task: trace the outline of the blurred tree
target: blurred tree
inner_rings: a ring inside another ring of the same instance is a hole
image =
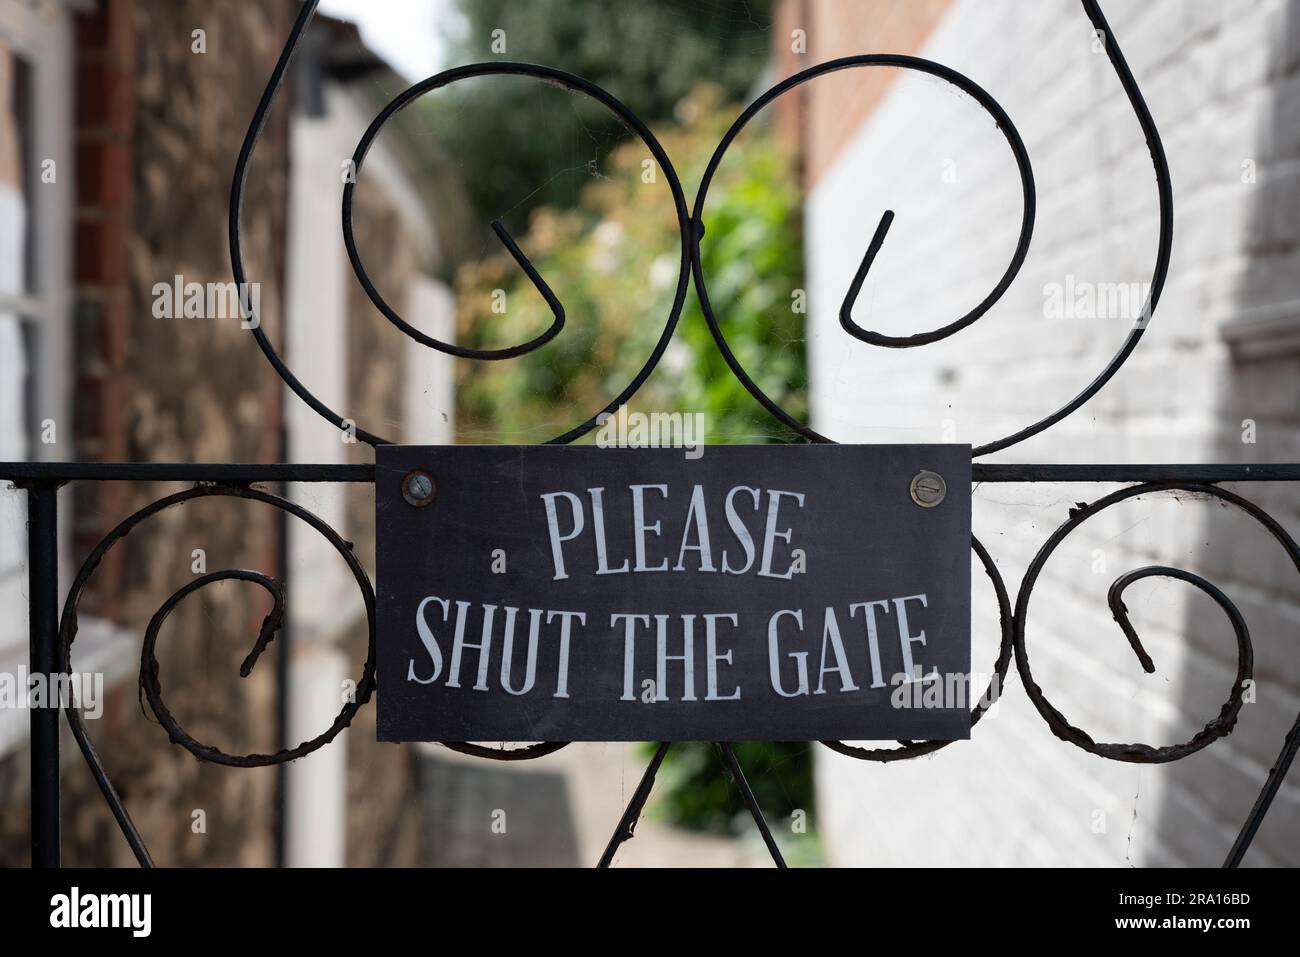
[[[632,140],[611,154],[602,176],[585,184],[576,209],[537,208],[517,241],[567,309],[565,330],[545,347],[507,362],[458,362],[458,430],[469,440],[539,442],[562,433],[599,411],[620,392],[654,349],[674,296],[680,261],[680,240],[670,191],[660,176],[647,183],[643,175],[644,146]],[[796,308],[804,285],[799,192],[789,157],[775,143],[768,126],[760,118],[735,140],[714,180],[704,216],[708,234],[700,249],[711,301],[732,350],[764,390],[798,418],[807,414],[803,313]],[[674,338],[654,374],[629,403],[630,410],[703,412],[709,441],[739,443],[799,440],[764,411],[728,370],[711,337],[696,297],[688,295]],[[463,266],[457,275],[457,343],[475,348],[499,348],[530,340],[552,323],[549,309],[512,259],[504,251]],[[705,164],[735,114],[716,87],[702,87],[680,104],[681,125],[657,130],[665,149],[676,159],[689,198]]]
[[[672,117],[676,105],[704,77],[720,86],[728,100],[744,100],[768,62],[771,0],[658,0],[646,3],[609,0],[455,0],[465,28],[450,39],[453,63],[499,60],[528,61],[567,70],[603,87],[649,124]],[[516,207],[524,212],[544,204],[565,207],[576,203],[581,187],[580,177],[556,176],[562,170],[596,169],[627,132],[605,107],[580,95],[569,97],[572,115],[561,119],[541,104],[537,81],[488,78],[462,82],[426,99],[439,139],[466,169],[470,198],[485,221]]]
[[[814,796],[812,742],[737,742],[732,746],[765,818],[789,865],[808,865],[820,862],[820,852],[813,829],[813,808]],[[752,820],[715,744],[705,742],[677,743],[670,749],[654,789],[658,815],[678,826],[693,830],[732,834],[756,832]],[[655,752],[656,744],[645,744],[642,749],[647,759]]]
[[[560,336],[540,349],[508,362],[458,362],[458,431],[471,441],[537,442],[558,435],[599,411],[626,385],[657,343],[676,288],[681,248],[670,193],[661,178],[648,184],[643,177],[644,146],[633,140],[613,151],[601,176],[585,183],[575,209],[537,208],[517,241],[566,307],[568,321]],[[796,417],[807,416],[803,315],[798,306],[804,286],[800,194],[789,157],[775,143],[768,125],[759,119],[734,142],[714,180],[704,217],[708,233],[701,250],[710,298],[731,347],[762,387]],[[731,374],[713,342],[696,297],[688,296],[673,340],[655,372],[629,403],[630,410],[702,412],[710,443],[802,441],[772,420]],[[507,253],[462,266],[457,280],[458,343],[479,348],[498,348],[530,339],[551,324],[547,306]],[[687,828],[737,833],[751,830],[748,813],[709,744],[683,743],[671,749],[654,804],[666,819]],[[813,810],[812,760],[810,744],[750,742],[737,745],[737,752],[758,799],[792,862],[815,858],[815,840],[782,823],[801,810],[810,830]],[[679,169],[688,196],[692,195],[705,163],[736,113],[717,88],[701,88],[680,103],[677,126],[655,130]]]

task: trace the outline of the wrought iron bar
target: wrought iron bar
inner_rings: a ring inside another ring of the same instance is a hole
[[[635,827],[648,799],[654,784],[657,773],[671,746],[672,742],[661,742],[643,774],[596,867],[602,869],[610,867],[617,849],[625,842],[634,837]]]
[[[768,851],[778,868],[784,869],[787,865],[781,852],[774,839],[760,806],[755,798],[736,756],[732,744],[728,742],[718,742],[723,758],[762,837]]]
[[[1223,868],[1235,868],[1240,865],[1248,849],[1300,748],[1300,715],[1287,735],[1282,751],[1270,770],[1266,782],[1225,861]]]
[[[976,483],[1033,483],[1044,482],[1075,483],[1148,483],[1179,481],[1202,483],[1300,481],[1300,463],[1212,464],[1004,464],[973,462],[972,467],[972,481]]]
[[[237,485],[288,482],[313,483],[375,483],[375,467],[370,464],[306,464],[146,463],[0,462],[0,480],[24,486],[37,482],[112,481],[205,483]],[[1200,483],[1300,481],[1300,463],[1151,464],[1135,463],[1061,464],[972,463],[973,483],[1114,483],[1121,484],[1184,481]]]
[[[58,631],[57,485],[47,482],[34,485],[28,490],[29,664],[31,678],[45,681],[47,695],[59,694],[65,683],[51,680],[59,674]],[[59,708],[52,700],[46,700],[41,707],[33,707],[30,712],[31,812],[31,855],[33,867],[56,868],[60,864]]]
[[[334,482],[343,483],[374,483],[374,466],[367,464],[290,464],[164,463],[0,462],[0,478],[22,486],[33,482],[112,481],[205,483],[236,485],[291,482],[304,483]]]

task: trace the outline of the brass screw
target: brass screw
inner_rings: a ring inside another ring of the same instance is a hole
[[[932,508],[940,504],[946,496],[946,482],[938,473],[923,470],[913,477],[910,486],[910,493],[913,500],[916,504],[924,508]]]
[[[424,507],[431,503],[437,494],[437,485],[433,477],[429,472],[422,470],[415,470],[408,473],[404,478],[402,484],[402,491],[403,497],[408,504],[417,507]]]

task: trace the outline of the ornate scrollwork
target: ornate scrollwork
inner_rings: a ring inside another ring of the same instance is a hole
[[[1236,606],[1218,587],[1195,573],[1167,566],[1146,566],[1118,576],[1109,588],[1108,599],[1112,614],[1146,672],[1152,673],[1156,668],[1131,623],[1123,598],[1124,589],[1136,581],[1151,577],[1164,577],[1187,582],[1208,595],[1224,612],[1233,630],[1237,647],[1237,673],[1227,699],[1218,712],[1189,741],[1157,747],[1143,743],[1101,743],[1071,722],[1051,703],[1031,673],[1025,631],[1032,591],[1047,561],[1065,538],[1087,520],[1119,502],[1154,493],[1181,491],[1222,501],[1239,509],[1261,524],[1280,545],[1300,573],[1300,547],[1280,524],[1255,504],[1219,486],[1193,483],[1167,482],[1140,485],[1118,490],[1085,507],[1073,510],[1068,521],[1057,529],[1038,552],[1026,572],[1017,599],[1014,620],[1014,647],[1017,667],[1027,694],[1056,737],[1088,752],[1110,760],[1140,763],[1163,763],[1183,759],[1233,732],[1240,714],[1246,683],[1252,679],[1253,651],[1247,625]],[[1224,865],[1237,866],[1296,753],[1298,718],[1265,782],[1256,803]]]
[[[566,71],[534,64],[511,62],[485,62],[453,68],[414,84],[391,100],[372,121],[359,142],[352,158],[354,175],[345,185],[342,202],[342,228],[346,249],[356,277],[373,304],[394,326],[419,343],[455,357],[479,360],[499,360],[517,357],[539,348],[557,336],[565,324],[566,312],[561,302],[499,221],[491,223],[494,233],[549,306],[555,319],[545,331],[525,343],[501,349],[472,349],[445,342],[420,332],[392,308],[373,284],[356,245],[352,224],[356,179],[377,135],[394,115],[425,94],[467,78],[504,75],[531,77],[594,99],[610,110],[643,141],[662,171],[672,193],[681,241],[679,275],[674,299],[661,334],[649,358],[628,385],[601,410],[577,426],[549,441],[553,444],[568,444],[596,428],[600,414],[615,412],[637,392],[656,367],[671,340],[685,302],[690,272],[688,253],[689,221],[685,196],[676,170],[656,137],[636,114],[598,85]],[[292,57],[314,15],[319,0],[308,0],[302,7],[251,120],[236,165],[230,200],[229,247],[236,282],[243,288],[246,281],[240,238],[243,191],[251,159]],[[350,428],[349,421],[325,405],[287,368],[257,320],[248,324],[261,350],[285,384],[311,408],[341,431]],[[358,427],[354,435],[370,445],[390,444],[387,440]]]
[[[869,67],[918,70],[958,87],[992,117],[1009,145],[1021,179],[1023,202],[1019,238],[1007,267],[986,297],[967,313],[937,329],[908,336],[888,336],[864,328],[853,318],[853,307],[895,215],[885,210],[840,308],[840,324],[852,337],[877,347],[906,348],[936,342],[960,332],[991,310],[1011,285],[1028,253],[1036,212],[1034,178],[1027,151],[1008,113],[976,82],[943,64],[910,56],[875,54],[826,61],[776,84],[747,107],[727,131],[708,164],[690,213],[673,163],[643,121],[598,85],[555,68],[523,63],[478,63],[445,71],[403,90],[373,119],[352,158],[356,174],[387,120],[426,93],[467,78],[511,74],[554,84],[602,103],[643,140],[664,174],[672,193],[681,237],[681,260],[675,297],[655,349],[635,377],[602,411],[611,412],[624,405],[649,377],[672,338],[692,278],[716,346],[739,381],[778,420],[811,442],[833,442],[790,415],[757,385],[731,351],[708,296],[701,255],[708,188],[732,141],[763,108],[787,91],[830,72]],[[1280,525],[1255,505],[1214,485],[1163,481],[1124,489],[1074,513],[1043,546],[1025,575],[1013,609],[997,565],[978,539],[971,546],[992,584],[999,611],[1001,638],[992,684],[970,714],[972,726],[997,701],[1013,655],[1026,692],[1055,735],[1074,746],[1111,760],[1158,763],[1180,759],[1231,733],[1241,712],[1244,682],[1252,676],[1253,658],[1248,629],[1236,607],[1218,587],[1193,573],[1165,566],[1142,567],[1117,578],[1108,593],[1111,611],[1145,670],[1155,668],[1129,619],[1122,595],[1133,582],[1155,576],[1175,578],[1200,589],[1219,605],[1234,630],[1239,655],[1236,680],[1221,711],[1187,742],[1164,746],[1100,743],[1068,720],[1048,699],[1031,674],[1024,632],[1030,600],[1039,573],[1059,543],[1085,520],[1116,503],[1139,495],[1180,489],[1217,498],[1246,512],[1270,532],[1300,571],[1300,549]],[[143,521],[167,508],[203,497],[232,497],[265,503],[313,526],[345,560],[365,601],[369,639],[367,659],[354,698],[346,702],[330,727],[316,738],[270,754],[233,755],[194,739],[171,714],[163,699],[157,644],[164,622],[186,598],[219,581],[242,581],[257,585],[272,597],[272,606],[239,673],[247,677],[278,631],[286,609],[282,583],[259,572],[234,568],[203,575],[174,592],[151,618],[144,638],[139,679],[141,692],[170,739],[200,759],[234,767],[272,766],[307,755],[335,739],[375,691],[375,595],[369,579],[347,542],[316,516],[290,501],[245,485],[202,485],[161,499],[129,516],[103,538],[83,563],[70,589],[60,622],[61,668],[70,673],[81,593],[106,553]],[[1111,360],[1084,390],[1048,416],[1014,433],[973,449],[975,457],[1009,447],[1045,430],[1077,410],[1105,386],[1136,348],[1158,303],[1168,272],[1172,242],[1172,185],[1156,125],[1096,0],[1082,0],[1083,9],[1099,36],[1143,132],[1151,156],[1159,199],[1159,235],[1150,290],[1140,318]],[[376,308],[397,328],[423,345],[456,357],[478,360],[506,360],[539,349],[561,333],[567,317],[562,303],[499,221],[492,224],[494,233],[552,310],[553,324],[527,342],[502,349],[469,349],[422,334],[392,309],[372,283],[355,243],[352,226],[355,180],[344,188],[341,211],[344,240],[356,277]],[[240,241],[243,191],[252,156],[295,51],[313,17],[319,0],[306,0],[301,9],[250,122],[236,164],[230,199],[228,233],[234,277],[242,288],[247,282]],[[75,701],[66,708],[68,722],[99,787],[141,865],[153,864],[146,846],[109,779]],[[1293,727],[1226,864],[1239,863],[1300,746],[1300,718]],[[258,321],[248,323],[255,340],[279,376],[310,408],[342,430],[349,422],[318,399],[283,363]],[[608,866],[618,846],[630,837],[670,743],[660,744],[600,863]],[[826,740],[827,748],[862,760],[889,762],[935,753],[950,741],[901,742],[895,749],[866,749]],[[446,747],[471,756],[500,760],[526,760],[554,753],[566,743],[548,742],[498,749],[480,743],[450,742]],[[731,747],[723,743],[722,756],[777,864],[783,861]],[[598,414],[550,441],[568,444],[596,427]],[[378,436],[357,428],[356,436],[371,445],[387,444]]]
[[[355,689],[327,731],[294,747],[267,754],[232,755],[192,738],[173,716],[163,700],[156,649],[160,629],[170,614],[188,597],[207,586],[222,581],[248,581],[260,586],[272,596],[273,606],[263,622],[253,646],[240,668],[241,677],[247,677],[280,627],[285,609],[284,589],[276,579],[256,571],[229,569],[205,574],[172,593],[153,616],[147,628],[142,651],[138,684],[152,711],[172,742],[186,748],[198,759],[233,767],[259,767],[280,764],[305,756],[331,742],[349,723],[375,691],[375,596],[370,580],[349,545],[325,522],[297,504],[258,489],[239,486],[202,485],[164,497],[133,513],[105,535],[83,562],[69,590],[60,622],[61,672],[72,673],[71,652],[78,630],[78,606],[87,584],[107,553],[144,521],[166,509],[200,498],[231,497],[264,503],[307,523],[325,538],[347,564],[365,602],[368,633],[367,659]],[[88,734],[78,703],[73,699],[64,710],[74,736],[112,812],[142,866],[153,866],[149,852],[117,793]]]
[[[1008,266],[990,293],[969,312],[938,329],[909,336],[888,336],[864,329],[852,318],[853,305],[894,218],[893,211],[885,211],[848,288],[839,314],[842,327],[853,337],[873,345],[894,348],[914,347],[940,341],[971,325],[993,307],[1010,286],[1028,253],[1036,211],[1034,179],[1029,157],[1011,118],[997,101],[972,79],[941,63],[910,56],[876,54],[839,58],[811,67],[771,87],[744,110],[724,136],[706,168],[695,202],[691,266],[700,302],[715,343],[735,376],[772,416],[811,442],[834,442],[791,415],[756,384],[730,348],[708,296],[700,249],[704,234],[704,212],[709,186],[733,139],[764,108],[785,93],[826,73],[865,67],[891,67],[927,73],[962,90],[994,119],[1011,149],[1022,182],[1023,207],[1019,237]],[[1086,388],[1056,411],[1017,432],[973,449],[975,457],[1010,447],[1050,427],[1083,406],[1114,376],[1136,347],[1152,317],[1167,278],[1173,237],[1172,183],[1159,132],[1132,73],[1097,2],[1082,0],[1083,9],[1104,42],[1105,50],[1142,129],[1153,164],[1159,200],[1160,222],[1155,265],[1149,293],[1138,320],[1110,361]]]

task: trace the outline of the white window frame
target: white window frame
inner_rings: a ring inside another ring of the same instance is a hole
[[[72,422],[70,397],[72,277],[71,251],[76,189],[73,144],[74,116],[74,10],[82,6],[74,0],[0,0],[0,40],[31,63],[34,99],[32,147],[37,157],[56,160],[57,184],[39,184],[32,192],[28,218],[41,226],[35,230],[36,289],[22,296],[0,294],[0,310],[16,313],[34,332],[33,362],[28,372],[32,379],[33,422],[27,422],[28,457],[34,460],[71,459]],[[48,418],[56,422],[58,443],[46,446],[39,441],[41,420]]]

